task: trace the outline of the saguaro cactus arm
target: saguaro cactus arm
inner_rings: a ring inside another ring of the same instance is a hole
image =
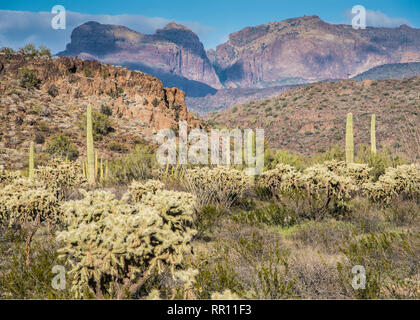
[[[373,114],[371,120],[371,152],[374,154],[376,154],[377,150],[376,149],[376,116],[377,115]]]
[[[353,163],[354,161],[354,146],[353,125],[353,118],[352,113],[348,113],[347,115],[346,126],[346,139],[345,143],[346,161],[348,163]]]
[[[93,135],[92,114],[92,109],[91,105],[88,105],[87,110],[87,127],[86,125],[87,130],[86,134],[87,138],[87,149],[88,177],[88,181],[90,185],[94,185],[95,183],[95,159],[93,141]]]

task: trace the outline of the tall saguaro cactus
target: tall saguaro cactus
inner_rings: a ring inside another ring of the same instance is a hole
[[[377,150],[376,152],[376,116],[374,113],[371,118],[371,152],[372,154],[376,154]]]
[[[353,125],[353,118],[352,113],[348,113],[347,115],[346,126],[346,137],[345,144],[346,162],[349,163],[353,163],[354,161],[354,146]]]
[[[87,127],[86,125],[87,130],[86,134],[87,138],[87,159],[88,169],[87,167],[88,181],[89,183],[92,187],[95,183],[95,157],[94,153],[93,136],[92,112],[92,108],[91,105],[88,105],[87,110]]]
[[[34,142],[32,142],[30,143],[29,160],[29,179],[34,179]]]

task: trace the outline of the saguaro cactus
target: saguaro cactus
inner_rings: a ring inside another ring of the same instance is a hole
[[[86,125],[87,130],[86,134],[87,138],[87,160],[88,166],[87,171],[88,177],[88,181],[91,186],[95,184],[95,157],[94,153],[93,136],[92,113],[92,110],[91,105],[88,105],[87,110],[87,127]]]
[[[376,154],[376,116],[374,113],[371,118],[371,150],[372,154]]]
[[[346,126],[346,139],[345,143],[346,161],[348,163],[353,163],[354,161],[354,146],[353,125],[353,118],[352,113],[348,113],[347,115]]]
[[[29,179],[33,179],[34,177],[34,142],[31,142],[30,144],[29,161]]]

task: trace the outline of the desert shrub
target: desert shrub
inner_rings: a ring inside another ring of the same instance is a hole
[[[40,56],[44,56],[51,57],[51,52],[49,48],[45,46],[39,46],[38,48],[38,52]]]
[[[78,158],[79,152],[74,144],[70,140],[66,135],[62,134],[57,134],[59,135],[51,136],[48,140],[46,146],[46,150],[49,154],[60,157],[65,158],[69,160],[74,160]]]
[[[99,112],[95,110],[92,110],[92,124],[93,134],[94,140],[100,140],[102,135],[103,136],[109,134],[109,133],[114,131],[114,129],[110,119],[109,120],[109,116],[103,113]],[[84,118],[80,125],[81,129],[82,127],[83,132],[86,132],[86,118]]]
[[[405,202],[401,202],[398,206],[385,209],[384,215],[387,221],[399,227],[402,226],[412,226],[419,221],[420,217],[420,208],[419,204],[417,204],[411,201],[407,201]]]
[[[157,195],[150,194],[143,205],[130,205],[116,198],[110,193],[102,191],[89,192],[84,192],[83,200],[69,201],[63,205],[67,229],[57,234],[57,239],[64,242],[64,246],[59,251],[72,267],[70,273],[74,275],[71,290],[76,298],[93,296],[102,297],[115,297],[120,298],[134,295],[155,271],[162,272],[167,266],[174,272],[176,267],[181,265],[184,255],[191,250],[190,244],[194,231],[186,226],[183,222],[193,217],[188,218],[189,212],[182,211],[182,195],[166,193]]]
[[[86,66],[83,70],[84,76],[89,78],[93,77],[93,74],[92,69],[91,69],[87,67]]]
[[[35,142],[38,144],[43,144],[45,142],[45,138],[42,133],[38,132],[36,132],[35,135]]]
[[[338,221],[334,219],[325,219],[321,221],[309,221],[298,226],[289,236],[290,238],[303,244],[309,246],[322,248],[325,252],[332,253],[336,252],[338,247],[342,242],[356,234],[356,228],[348,222]]]
[[[15,53],[15,51],[11,48],[7,47],[3,47],[2,49],[1,47],[0,54],[10,55]]]
[[[124,153],[128,152],[129,149],[128,148],[125,144],[117,142],[112,142],[109,146],[109,150],[110,150],[114,152],[120,153]]]
[[[207,255],[203,255],[199,257],[196,263],[198,271],[199,271],[197,275],[194,283],[196,295],[198,299],[210,299],[215,292],[221,292],[228,290],[234,294],[238,294],[240,295],[244,293],[244,287],[239,274],[234,270],[234,266],[229,261],[227,256],[221,252],[215,251]]]
[[[128,188],[127,192],[124,196],[124,200],[128,202],[133,203],[140,202],[145,194],[150,192],[151,193],[155,194],[157,190],[162,190],[164,186],[164,184],[163,183],[157,180],[148,180],[144,182],[137,181],[133,181]]]
[[[152,179],[157,168],[157,163],[155,155],[155,151],[152,147],[145,145],[136,145],[134,151],[123,157],[114,160],[110,162],[110,174],[109,178],[111,182],[120,184],[124,183],[128,183],[134,180],[141,180]]]
[[[409,234],[387,232],[378,234],[372,233],[345,242],[340,248],[346,259],[337,264],[341,284],[349,296],[360,299],[397,298],[419,298],[420,294],[418,279],[419,270],[418,257],[420,253],[420,234]],[[365,289],[354,290],[351,285],[354,275],[351,271],[354,266],[364,266],[366,279]]]
[[[59,93],[58,89],[55,85],[51,85],[49,86],[47,91],[50,96],[52,97],[56,97]]]
[[[29,43],[30,44],[28,44],[21,48],[19,48],[19,51],[25,54],[31,54],[36,55],[38,52],[35,47],[34,45]]]
[[[113,112],[111,107],[107,105],[102,105],[100,111],[103,114],[107,116],[112,116],[112,114]]]
[[[36,177],[46,185],[56,191],[58,199],[66,199],[69,193],[77,188],[82,187],[87,183],[86,178],[83,176],[82,171],[81,164],[77,162],[65,161],[58,159],[51,159],[46,165],[38,167],[35,172]]]
[[[187,169],[184,178],[184,184],[187,190],[196,196],[200,206],[213,205],[217,207],[222,207],[228,209],[233,205],[238,203],[248,189],[250,184],[249,177],[242,171],[221,166],[213,168],[208,168],[208,167],[193,169]]]
[[[244,237],[239,238],[237,243],[233,243],[234,251],[245,262],[250,266],[250,274],[251,280],[247,288],[245,288],[245,295],[250,298],[257,299],[283,299],[292,298],[295,293],[294,287],[296,279],[290,278],[289,262],[290,252],[282,247],[278,241],[270,242],[266,241],[260,234],[253,233],[250,238]]]
[[[37,74],[34,70],[24,67],[19,69],[19,76],[20,74],[19,81],[19,85],[24,88],[30,89],[38,87],[40,81],[39,80],[37,76]]]
[[[386,169],[390,167],[394,167],[405,164],[406,161],[400,157],[394,154],[389,148],[385,148],[385,149],[375,154],[371,152],[370,146],[362,145],[357,155],[357,161],[368,164],[371,169],[371,177],[373,181],[376,181],[380,176],[384,174]]]
[[[288,227],[295,225],[298,221],[298,217],[294,210],[283,205],[273,204],[260,208],[257,208],[250,211],[241,210],[234,213],[232,217],[233,220],[240,223],[252,224],[261,223],[271,226],[275,226]]]
[[[198,236],[203,238],[213,231],[214,227],[218,225],[222,217],[225,216],[225,212],[213,206],[204,206],[199,208],[196,213],[196,217],[194,221],[194,226],[198,233]]]
[[[349,205],[349,209],[350,213],[346,215],[344,219],[354,225],[359,233],[383,232],[390,226],[383,211],[380,210],[367,199],[362,199],[358,198],[351,201]]]
[[[308,159],[305,158],[299,155],[296,155],[286,150],[278,150],[274,152],[267,146],[265,149],[264,158],[264,162],[265,170],[275,169],[277,165],[281,164],[293,166],[299,170],[303,170],[307,165]]]
[[[387,168],[382,176],[379,177],[378,181],[371,183],[365,183],[363,186],[365,193],[372,201],[381,203],[385,205],[390,205],[393,201],[401,199],[417,199],[420,195],[420,171],[418,166],[414,164],[410,165],[402,165],[395,168]]]
[[[0,242],[0,299],[65,299],[70,297],[66,290],[57,290],[53,288],[51,284],[54,276],[53,267],[58,264],[56,251],[57,245],[52,239],[35,240],[32,245],[33,256],[30,265],[26,264],[26,251],[25,240],[27,235],[23,229],[16,231],[7,229],[1,231]]]

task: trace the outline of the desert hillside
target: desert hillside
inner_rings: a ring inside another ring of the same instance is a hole
[[[83,124],[87,106],[90,103],[96,112],[97,126],[96,144],[99,153],[106,158],[112,158],[130,150],[139,141],[151,139],[156,130],[175,127],[179,120],[187,120],[191,126],[199,126],[201,122],[188,112],[184,102],[185,93],[175,88],[164,88],[161,81],[147,74],[118,67],[106,65],[97,62],[65,57],[56,58],[36,57],[19,53],[12,54],[3,52],[0,56],[0,114],[1,118],[0,143],[0,162],[6,166],[20,168],[25,161],[30,141],[36,140],[36,153],[46,152],[50,143],[60,143],[56,140],[64,139],[67,144],[67,138],[80,155],[85,154],[85,141]]]
[[[288,90],[275,98],[234,106],[227,110],[213,113],[208,115],[210,123],[228,127],[253,128],[264,128],[266,137],[273,147],[290,150],[307,155],[324,151],[334,144],[344,145],[346,113],[353,113],[356,148],[364,144],[369,144],[370,138],[370,124],[371,114],[376,114],[377,144],[383,147],[388,146],[398,152],[411,156],[420,156],[413,151],[420,150],[418,127],[420,120],[420,98],[419,94],[420,86],[420,77],[404,80],[364,81],[360,82],[347,80],[334,82],[321,82]]]

